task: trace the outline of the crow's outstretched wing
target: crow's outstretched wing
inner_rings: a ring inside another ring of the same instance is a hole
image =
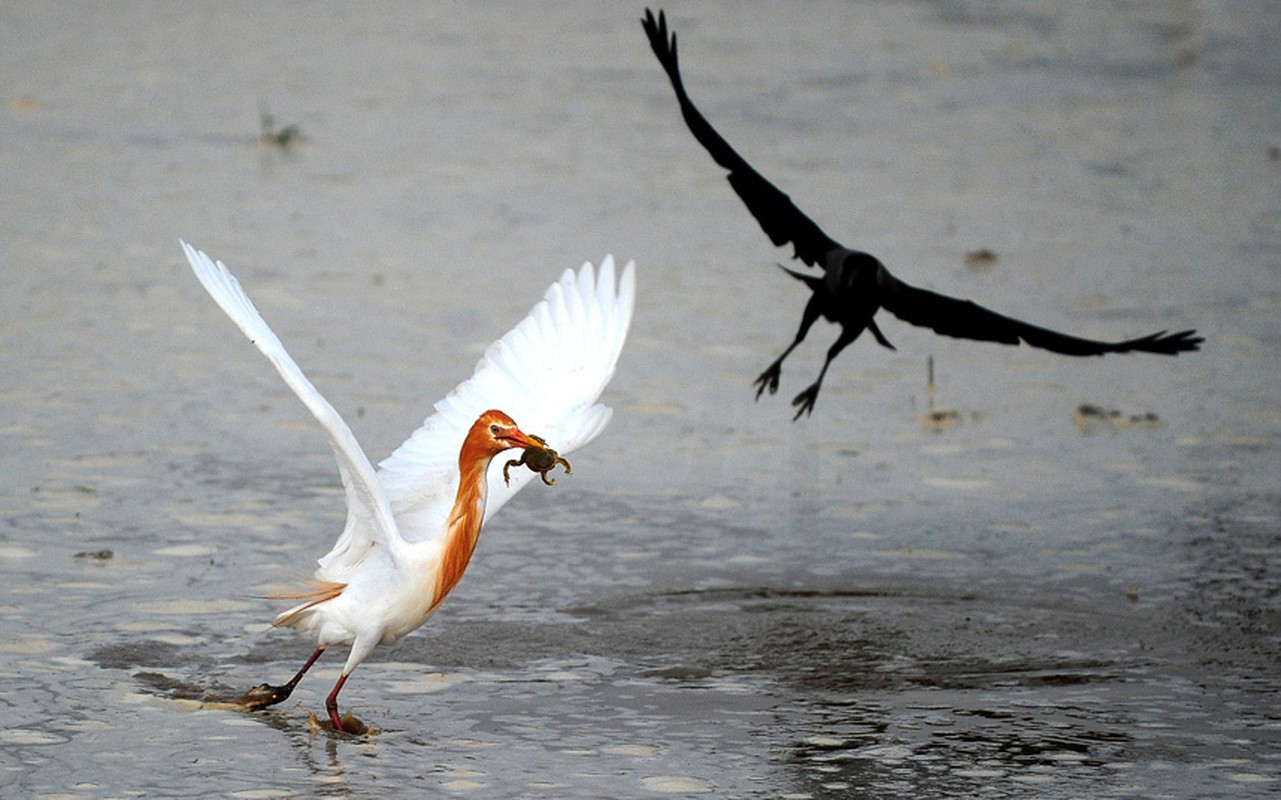
[[[1170,334],[1165,331],[1138,338],[1116,342],[1090,340],[1053,331],[995,313],[970,301],[952,298],[902,283],[883,271],[877,289],[881,306],[903,320],[947,336],[1015,345],[1020,343],[1066,355],[1081,356],[1131,352],[1144,352],[1171,355],[1198,349],[1203,340],[1193,329]],[[656,17],[647,9],[642,23],[653,50],[670,79],[686,122],[692,133],[718,164],[729,171],[729,182],[776,247],[792,242],[796,257],[809,265],[827,269],[826,254],[841,246],[829,237],[782,192],[757,172],[711,126],[687,96],[679,70],[675,32],[669,35],[664,13]]]
[[[880,306],[905,322],[931,329],[939,334],[957,338],[1016,345],[1022,342],[1034,347],[1070,356],[1090,356],[1111,353],[1144,352],[1170,355],[1197,350],[1203,341],[1192,329],[1171,334],[1164,331],[1138,338],[1116,342],[1107,342],[1076,337],[1043,328],[999,314],[967,300],[961,300],[911,286],[882,271],[880,285]]]
[[[660,10],[657,20],[648,8],[642,23],[654,52],[669,77],[688,128],[719,165],[729,171],[728,181],[776,247],[792,242],[795,257],[812,266],[823,268],[826,253],[839,245],[829,237],[808,217],[795,206],[791,199],[752,168],[707,121],[687,96],[679,70],[675,32],[669,36],[664,13]]]

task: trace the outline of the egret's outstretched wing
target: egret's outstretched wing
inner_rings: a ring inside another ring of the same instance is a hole
[[[628,263],[616,281],[613,257],[605,256],[598,274],[589,262],[576,273],[567,269],[524,320],[486,350],[473,375],[435,405],[436,412],[380,466],[378,475],[390,501],[402,537],[412,542],[440,536],[458,488],[458,453],[465,434],[480,413],[492,407],[507,412],[525,432],[544,437],[550,446],[564,455],[594,439],[607,425],[613,410],[595,402],[611,378],[629,328],[634,304],[634,264]],[[505,486],[500,470],[507,459],[501,453],[490,469],[487,519],[535,475],[523,467],[511,470],[511,486]]]
[[[355,557],[376,541],[395,551],[402,545],[390,507],[372,466],[348,426],[331,404],[323,397],[306,377],[252,303],[237,280],[221,262],[214,262],[209,256],[179,240],[195,274],[211,297],[275,367],[288,386],[294,391],[319,422],[329,439],[335,455],[348,502],[348,520],[339,544]]]

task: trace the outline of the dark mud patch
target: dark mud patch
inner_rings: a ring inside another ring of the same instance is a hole
[[[1101,623],[1097,609],[1019,605],[970,592],[928,593],[899,590],[799,590],[765,587],[744,587],[631,596],[571,610],[590,630],[595,654],[627,661],[664,661],[649,668],[653,674],[682,675],[757,674],[802,691],[853,692],[895,689],[975,689],[1017,686],[1069,686],[1116,680],[1146,657],[1133,651],[1136,620],[1116,615],[1106,657],[1099,654]]]

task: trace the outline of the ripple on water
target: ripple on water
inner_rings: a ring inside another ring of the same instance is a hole
[[[246,611],[254,608],[256,604],[228,599],[186,599],[174,598],[161,601],[152,601],[133,603],[134,610],[142,614],[161,616],[181,616],[219,614]]]
[[[939,488],[961,491],[977,491],[991,489],[995,486],[994,482],[988,479],[947,478],[937,477],[929,477],[924,479],[925,484]]]
[[[648,790],[659,793],[674,794],[684,794],[707,793],[714,791],[714,787],[710,780],[694,776],[661,775],[642,778],[642,783]]]
[[[58,648],[58,643],[52,637],[35,635],[0,642],[0,653],[19,655],[36,655],[50,652]]]
[[[391,681],[385,684],[385,691],[390,694],[399,695],[418,695],[434,693],[466,681],[468,679],[461,674],[436,672],[424,674],[410,680],[401,680]]]
[[[658,746],[651,745],[626,744],[622,745],[611,745],[603,748],[603,752],[613,755],[619,755],[640,758],[650,758],[657,757],[661,752]]]
[[[1238,772],[1229,776],[1229,780],[1236,783],[1249,784],[1257,784],[1270,783],[1274,782],[1274,778],[1257,773],[1250,773]]]
[[[218,553],[218,548],[209,545],[191,544],[184,544],[151,550],[154,554],[163,556],[184,557],[197,557],[214,555]]]
[[[10,544],[0,544],[0,561],[19,560],[31,558],[37,556],[37,551],[23,546]]]
[[[0,744],[15,746],[33,746],[63,744],[69,741],[68,737],[60,736],[51,732],[17,728],[0,730]]]

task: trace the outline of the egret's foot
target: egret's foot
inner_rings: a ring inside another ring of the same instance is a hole
[[[757,401],[767,389],[771,395],[776,393],[778,388],[781,375],[781,363],[775,362],[759,375],[754,384],[757,388],[756,397]]]
[[[264,683],[245,692],[237,702],[242,707],[248,710],[257,710],[277,704],[287,699],[292,694],[293,686],[289,685],[274,686]]]
[[[348,711],[341,716],[340,721],[341,725],[340,730],[345,733],[355,735],[362,735],[367,734],[370,730],[368,726]]]
[[[314,732],[326,730],[349,735],[366,735],[376,732],[349,712],[343,713],[336,726],[333,720],[323,722],[314,712],[308,712],[308,727]]]

